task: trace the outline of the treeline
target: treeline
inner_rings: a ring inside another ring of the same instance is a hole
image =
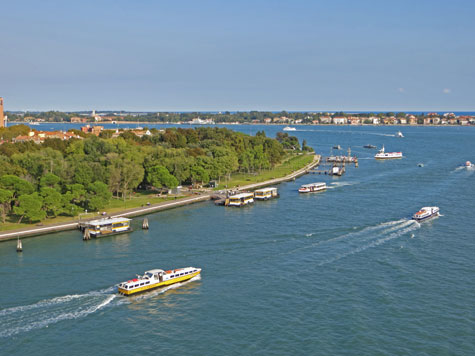
[[[282,144],[275,139],[267,138],[264,132],[260,132],[254,137],[222,128],[201,127],[194,129],[168,129],[164,132],[140,137],[126,131],[116,138],[102,138],[93,136],[65,141],[57,139],[47,139],[42,145],[31,142],[3,143],[0,147],[0,207],[4,223],[7,215],[31,222],[61,215],[73,216],[85,210],[96,211],[105,207],[113,196],[125,199],[137,188],[148,189],[165,187],[172,188],[180,184],[205,183],[212,179],[219,180],[229,176],[232,172],[255,172],[273,167],[281,161],[285,154],[283,145],[287,145],[288,137],[283,139]],[[12,127],[8,130],[19,130]]]

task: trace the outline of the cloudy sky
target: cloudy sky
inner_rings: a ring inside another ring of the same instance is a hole
[[[142,111],[291,110],[370,110],[434,110],[467,111],[475,108],[475,1],[463,0],[440,1],[412,0],[385,1],[361,0],[303,1],[255,0],[226,1],[138,0],[26,1],[1,1],[0,40],[0,96],[5,97],[6,110],[138,110]]]

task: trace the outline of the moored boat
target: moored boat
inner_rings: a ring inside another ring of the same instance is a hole
[[[117,217],[115,218],[107,218],[95,220],[90,221],[83,225],[83,229],[86,230],[87,229],[90,237],[98,237],[111,235],[128,232],[132,230],[130,224],[131,219],[126,218],[122,217]]]
[[[241,193],[230,196],[226,199],[225,205],[227,206],[231,206],[240,207],[245,205],[252,204],[254,201],[254,193],[248,193],[250,192],[246,193]]]
[[[296,128],[288,126],[286,127],[285,128],[284,126],[283,131],[296,131]]]
[[[201,270],[200,268],[190,267],[186,267],[178,269],[165,271],[161,269],[155,269],[147,271],[141,276],[139,275],[135,278],[118,284],[118,293],[126,296],[147,291],[153,289],[185,281],[190,279],[200,274]]]
[[[323,191],[327,189],[326,183],[322,182],[318,182],[316,183],[306,184],[301,186],[298,191],[300,192],[298,193],[309,193],[314,192]]]
[[[254,192],[254,199],[259,200],[267,200],[278,197],[279,196],[277,188],[273,187],[268,187],[270,188],[265,188],[259,189]]]
[[[417,212],[412,216],[412,219],[417,221],[421,221],[429,219],[436,216],[439,216],[439,207],[423,207]]]
[[[402,152],[385,152],[385,150],[384,145],[375,156],[374,155],[375,159],[395,159],[402,158]]]

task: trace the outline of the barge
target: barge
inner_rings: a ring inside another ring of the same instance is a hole
[[[118,284],[118,293],[127,296],[139,293],[173,284],[186,281],[200,274],[202,269],[193,267],[186,267],[179,269],[165,271],[161,269],[155,269],[147,271],[141,276],[139,275],[135,278]]]

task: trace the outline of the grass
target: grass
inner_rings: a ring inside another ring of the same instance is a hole
[[[247,185],[285,176],[304,167],[312,162],[314,155],[312,154],[307,154],[303,155],[289,155],[281,164],[270,170],[263,170],[258,174],[237,173],[232,175],[230,180],[221,182],[216,189],[217,190]]]

